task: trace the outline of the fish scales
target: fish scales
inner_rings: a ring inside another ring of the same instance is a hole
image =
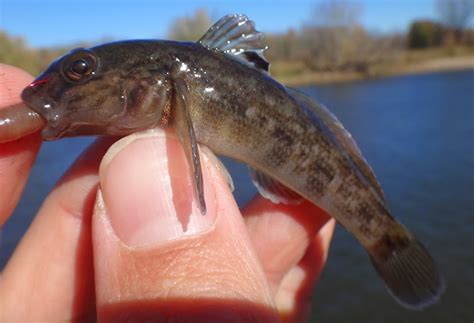
[[[367,196],[373,194],[357,176],[352,176],[353,172],[338,147],[327,138],[322,130],[317,128],[311,123],[292,97],[283,90],[279,84],[258,72],[242,64],[231,64],[220,57],[222,53],[203,53],[204,65],[200,61],[198,51],[194,51],[192,60],[186,61],[188,65],[204,66],[209,76],[205,76],[206,80],[191,78],[189,82],[193,88],[210,87],[214,89],[211,95],[203,95],[204,90],[197,90],[193,96],[191,109],[196,109],[195,115],[196,133],[198,140],[205,143],[215,152],[238,159],[260,169],[265,169],[270,174],[278,172],[275,176],[298,193],[327,210],[338,200],[339,208],[334,216],[348,229],[357,235],[364,234],[358,238],[364,241],[367,247],[375,243],[394,219],[380,207],[372,207],[365,201]],[[340,184],[333,189],[331,197],[326,194],[329,186],[337,177]],[[360,190],[347,191],[341,188],[355,184]],[[218,78],[219,73],[234,76],[231,78]],[[260,79],[264,81],[249,82],[248,79]]]

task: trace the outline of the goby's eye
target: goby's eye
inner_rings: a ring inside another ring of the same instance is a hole
[[[97,63],[95,57],[91,52],[87,50],[82,49],[72,53],[65,61],[62,67],[62,72],[65,78],[69,81],[73,83],[81,83],[87,81],[94,73],[97,67]]]
[[[85,60],[83,58],[72,63],[71,68],[71,72],[78,75],[88,75],[90,72],[90,67],[89,63]]]

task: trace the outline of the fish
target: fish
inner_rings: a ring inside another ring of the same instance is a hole
[[[335,116],[323,105],[298,90],[282,85],[271,77],[268,62],[264,55],[266,48],[262,33],[256,30],[254,22],[242,14],[225,16],[218,21],[196,42],[181,42],[166,40],[128,40],[109,43],[89,48],[76,49],[56,60],[21,93],[22,100],[43,122],[42,136],[43,140],[54,140],[65,137],[89,135],[122,136],[153,127],[173,127],[183,147],[193,179],[193,189],[198,199],[201,212],[206,213],[199,147],[203,144],[216,154],[227,156],[247,164],[253,181],[261,195],[276,203],[297,203],[307,200],[323,209],[352,234],[367,252],[374,267],[390,293],[402,306],[412,309],[422,309],[438,301],[445,288],[444,280],[435,262],[426,249],[409,230],[391,215],[382,189],[374,173],[352,137]],[[35,130],[42,122],[36,122]]]

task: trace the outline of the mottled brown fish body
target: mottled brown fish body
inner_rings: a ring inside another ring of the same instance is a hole
[[[220,52],[204,53],[200,60],[200,49],[192,51],[192,56],[183,55],[179,58],[187,65],[203,67],[207,73],[197,78],[189,77],[188,81],[193,90],[191,112],[198,140],[216,152],[244,162],[276,179],[327,211],[356,236],[365,247],[369,247],[376,243],[395,223],[367,181],[359,175],[349,159],[345,157],[340,148],[328,136],[328,128],[323,124],[315,125],[302,110],[296,101],[281,85],[265,75],[237,62],[232,62]],[[219,75],[233,75],[228,78]]]
[[[323,208],[355,236],[368,252],[374,266],[395,298],[406,307],[419,309],[436,301],[443,290],[442,280],[434,262],[421,244],[399,223],[388,212],[382,190],[373,172],[353,140],[337,119],[327,110],[312,99],[273,80],[267,72],[268,64],[262,55],[261,34],[254,29],[254,24],[242,15],[230,15],[219,20],[197,44],[168,41],[126,41],[107,44],[87,49],[78,49],[57,60],[22,93],[22,99],[48,123],[42,133],[44,139],[51,140],[63,137],[91,134],[122,135],[157,126],[173,126],[181,140],[189,166],[194,177],[194,190],[199,200],[201,212],[206,212],[200,162],[197,143],[205,145],[215,152],[247,163],[251,168],[252,179],[262,195],[278,202],[304,198]]]

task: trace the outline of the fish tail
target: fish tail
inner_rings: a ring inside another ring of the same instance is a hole
[[[386,235],[372,248],[369,251],[370,258],[376,270],[384,281],[387,288],[393,297],[403,306],[412,309],[421,309],[430,305],[438,301],[445,288],[443,279],[433,259],[423,245],[404,228],[401,224],[397,223],[399,227],[396,234]]]

